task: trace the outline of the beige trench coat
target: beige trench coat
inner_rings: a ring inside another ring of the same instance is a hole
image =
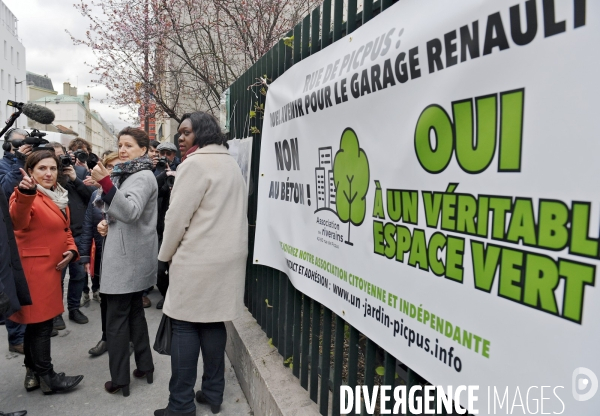
[[[208,322],[229,321],[238,317],[244,307],[243,299],[248,248],[247,193],[246,186],[239,167],[224,146],[212,144],[200,149],[190,155],[178,168],[175,182],[171,195],[170,205],[165,218],[165,229],[158,259],[165,262],[172,261],[169,272],[169,285],[164,305],[163,312],[171,318],[191,322]]]

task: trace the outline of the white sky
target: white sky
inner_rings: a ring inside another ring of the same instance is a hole
[[[89,73],[90,69],[84,62],[92,63],[96,61],[94,55],[86,46],[74,46],[69,35],[65,32],[67,28],[75,37],[84,38],[89,22],[72,6],[78,0],[3,0],[7,7],[11,10],[18,20],[18,31],[19,37],[26,50],[26,69],[37,74],[47,75],[51,78],[55,90],[62,94],[63,82],[68,81],[73,85],[78,87],[78,94],[89,92],[92,98],[90,106],[101,114],[104,119],[113,124],[117,130],[127,125],[131,124],[131,120],[123,121],[123,117],[118,109],[111,108],[108,104],[100,101],[106,98],[107,90],[101,86],[95,86],[91,81],[96,77]]]

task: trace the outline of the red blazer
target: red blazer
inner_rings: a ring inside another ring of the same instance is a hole
[[[61,271],[56,270],[56,266],[63,258],[63,253],[70,250],[78,251],[69,227],[70,223],[70,215],[68,207],[65,215],[49,197],[38,191],[36,195],[26,195],[16,189],[10,199],[10,213],[13,223],[19,252],[25,274],[31,292],[32,306],[25,306],[9,318],[14,321],[25,324],[42,322],[51,319],[64,312],[62,287],[61,282]]]

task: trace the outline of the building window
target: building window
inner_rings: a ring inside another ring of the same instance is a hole
[[[14,49],[11,45],[11,64],[14,65]]]
[[[4,58],[7,59],[8,48],[7,47],[7,42],[5,39],[4,44]]]
[[[11,93],[12,89],[11,87],[12,79],[10,74],[8,74],[8,92]]]
[[[20,69],[20,54],[18,51],[16,56],[17,58],[17,68]]]
[[[5,89],[5,85],[4,70],[2,69],[0,73],[1,83],[1,89],[3,90]]]

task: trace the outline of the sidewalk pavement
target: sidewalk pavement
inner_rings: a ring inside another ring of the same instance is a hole
[[[100,304],[91,300],[89,306],[80,309],[89,319],[90,323],[81,325],[69,320],[67,310],[63,315],[67,328],[59,332],[59,336],[52,338],[51,353],[55,371],[73,375],[83,374],[84,378],[80,385],[70,392],[44,396],[40,389],[27,393],[23,385],[25,374],[22,355],[9,353],[6,329],[0,325],[0,411],[9,412],[26,409],[31,416],[94,416],[153,415],[154,410],[166,407],[169,395],[168,386],[171,374],[170,357],[152,351],[155,365],[154,384],[147,384],[145,379],[138,380],[132,377],[130,386],[131,394],[128,398],[119,393],[111,395],[104,390],[104,383],[110,380],[108,364],[108,352],[99,357],[91,357],[87,351],[96,345],[101,336]],[[225,378],[226,382],[224,398],[220,414],[224,416],[234,415],[239,416],[254,415],[242,391],[230,362],[226,356]],[[161,297],[157,290],[153,290],[149,295],[153,305],[145,310],[149,328],[150,342],[152,346],[163,313],[154,307]],[[197,416],[212,415],[208,406],[197,404]],[[200,356],[196,389],[201,387],[202,361]],[[135,361],[131,356],[131,371],[135,370]],[[65,289],[69,285],[65,281]]]

